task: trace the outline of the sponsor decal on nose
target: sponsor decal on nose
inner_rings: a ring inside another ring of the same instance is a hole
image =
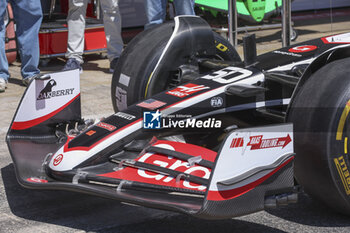
[[[63,156],[64,155],[60,154],[56,156],[53,162],[54,167],[55,166],[58,166],[62,161],[63,160]]]

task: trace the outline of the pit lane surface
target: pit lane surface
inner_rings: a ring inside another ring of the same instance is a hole
[[[0,232],[149,232],[156,233],[189,232],[193,233],[214,232],[350,232],[350,218],[336,214],[302,194],[299,203],[282,208],[263,212],[228,220],[212,221],[198,219],[180,214],[125,205],[114,201],[87,195],[60,191],[36,191],[23,189],[16,183],[12,164],[1,169],[4,185],[6,191],[1,197]]]
[[[24,189],[17,183],[12,162],[5,141],[5,135],[14,113],[25,88],[20,85],[20,64],[16,63],[10,67],[12,78],[5,93],[0,94],[0,213],[0,232],[134,232],[149,232],[156,233],[189,232],[193,233],[218,232],[350,232],[350,217],[338,214],[304,194],[300,195],[299,202],[282,208],[265,211],[233,219],[216,221],[203,220],[180,214],[126,205],[115,201],[87,195],[62,191],[43,191]],[[84,65],[84,71],[81,77],[82,103],[82,113],[84,118],[96,118],[108,115],[112,113],[110,97],[110,90],[111,74],[106,74],[110,63],[105,59],[101,60],[99,56],[89,56]],[[258,54],[281,46],[278,38],[280,31],[268,31],[258,32]],[[300,27],[301,36],[299,37],[298,42],[330,34],[330,28],[329,24]],[[349,21],[345,22],[335,22],[332,27],[334,34],[349,31]],[[42,68],[43,72],[57,70],[63,67],[64,63],[60,60],[56,60],[49,63],[48,67]],[[266,39],[260,37],[268,35]]]

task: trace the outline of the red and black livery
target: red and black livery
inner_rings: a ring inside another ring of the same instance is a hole
[[[61,189],[87,193],[145,206],[176,211],[208,219],[230,218],[297,201],[297,194],[301,185],[312,195],[339,210],[349,214],[350,202],[344,180],[345,174],[341,168],[347,168],[348,162],[340,159],[339,153],[347,154],[342,149],[347,147],[347,123],[349,94],[345,91],[343,75],[349,66],[339,69],[340,65],[349,63],[350,47],[350,33],[321,38],[278,50],[256,57],[246,44],[247,57],[242,61],[233,47],[211,31],[207,23],[198,17],[176,17],[174,23],[166,24],[138,35],[126,48],[119,62],[112,81],[112,102],[117,113],[95,122],[81,120],[80,106],[79,71],[55,73],[35,79],[25,93],[7,135],[7,141],[15,166],[18,180],[24,187],[42,189]],[[318,83],[331,82],[334,88],[340,86],[341,98],[330,98],[325,102],[322,96],[333,91]],[[309,178],[322,176],[328,190],[312,183]],[[307,137],[316,125],[319,132],[313,136],[323,142],[322,147]],[[152,121],[159,121],[162,127],[152,129]],[[310,102],[306,90],[311,91],[316,98]],[[306,141],[317,153],[311,153],[305,146]],[[315,159],[322,162],[313,168]],[[333,70],[332,75],[321,70]],[[325,107],[318,104],[321,100],[326,103]]]

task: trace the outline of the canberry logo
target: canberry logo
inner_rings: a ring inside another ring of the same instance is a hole
[[[74,88],[71,88],[59,90],[53,90],[53,87],[57,85],[56,81],[53,79],[52,78],[40,92],[37,98],[37,100],[49,99],[55,97],[64,96],[73,94]]]
[[[294,47],[288,50],[290,52],[296,53],[300,53],[309,52],[314,50],[317,49],[317,46],[311,45],[304,45],[300,46]]]
[[[198,85],[190,83],[187,84],[182,86],[179,86],[176,88],[165,93],[167,94],[182,98],[190,95],[194,93],[205,89],[209,89],[210,88],[203,85]]]

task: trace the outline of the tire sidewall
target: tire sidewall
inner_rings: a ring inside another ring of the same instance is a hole
[[[296,151],[295,168],[295,175],[297,180],[304,188],[307,193],[331,207],[339,212],[350,213],[350,196],[346,192],[346,187],[344,182],[349,182],[349,190],[350,188],[350,180],[348,155],[344,153],[344,137],[347,133],[343,134],[342,139],[337,140],[337,133],[340,121],[346,122],[341,119],[350,97],[350,84],[347,80],[347,75],[350,65],[350,58],[336,61],[328,64],[318,70],[308,79],[291,104],[291,110],[287,119],[294,123],[295,153]],[[349,181],[343,179],[345,175],[349,175]],[[345,170],[339,170],[339,166],[336,161],[342,164],[341,168]]]
[[[153,29],[148,30],[140,34],[132,40],[122,54],[119,60],[112,78],[111,93],[113,107],[115,112],[123,110],[128,106],[144,99],[149,78],[161,55],[172,33],[173,23],[167,23]],[[235,48],[225,39],[215,32],[214,36],[216,51],[218,58],[223,60],[240,62],[241,60]],[[144,48],[151,47],[152,47],[151,51],[143,53]],[[161,37],[153,36],[159,34],[163,35]],[[128,82],[120,81],[128,78]],[[148,41],[150,41],[154,44],[149,45]],[[135,63],[135,66],[130,65]]]

